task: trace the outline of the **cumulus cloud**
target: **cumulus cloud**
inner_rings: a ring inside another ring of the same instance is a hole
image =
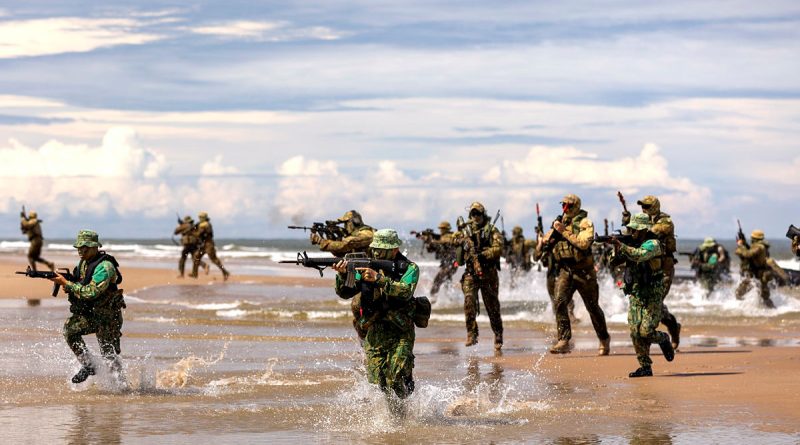
[[[60,17],[40,19],[1,21],[0,26],[0,58],[28,57],[73,52],[87,52],[100,48],[121,45],[139,45],[159,40],[164,37],[141,30],[142,23],[134,19],[122,18],[96,18]]]
[[[188,28],[191,33],[209,35],[227,39],[239,39],[261,41],[319,40],[335,40],[343,37],[344,33],[323,26],[303,27],[295,27],[287,22],[278,21],[274,22],[262,21],[238,20]]]
[[[235,167],[230,166],[226,166],[222,164],[223,155],[216,155],[214,159],[203,164],[201,168],[201,174],[205,176],[221,176],[225,175],[236,174],[240,171]]]

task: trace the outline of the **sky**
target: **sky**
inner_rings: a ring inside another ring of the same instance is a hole
[[[678,236],[733,238],[739,217],[746,231],[761,227],[769,238],[781,238],[790,223],[800,224],[796,197],[800,186],[800,3],[792,1],[553,2],[545,1],[236,1],[96,1],[0,2],[0,237],[17,238],[20,206],[38,211],[46,238],[71,237],[81,228],[91,228],[110,238],[166,238],[173,232],[176,216],[207,211],[219,238],[282,238],[303,236],[284,227],[336,218],[352,208],[361,211],[366,224],[406,231],[434,227],[442,220],[454,221],[474,201],[482,201],[493,216],[499,208],[508,232],[516,224],[532,235],[538,202],[548,223],[560,212],[559,200],[567,193],[578,194],[599,232],[606,218],[618,227],[621,208],[615,193],[622,190],[632,210],[643,195],[657,195],[675,223]]]

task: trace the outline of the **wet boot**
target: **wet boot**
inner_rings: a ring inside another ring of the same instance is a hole
[[[465,342],[465,346],[469,347],[470,346],[476,345],[478,342],[478,338],[477,334],[473,334],[471,333],[469,334],[468,334]]]
[[[87,380],[90,375],[95,375],[95,371],[94,367],[90,364],[84,364],[81,368],[71,379],[72,383],[77,384],[81,383]]]
[[[652,376],[653,375],[652,370],[650,367],[641,367],[634,371],[630,373],[629,374],[629,378],[648,377]]]
[[[222,268],[223,278],[224,281],[227,281],[230,276],[230,274],[226,269]]]
[[[666,360],[669,362],[673,361],[675,353],[674,348],[673,350],[672,344],[668,336],[658,343]]]
[[[501,350],[503,345],[503,335],[501,334],[496,334],[495,336],[494,345],[494,349],[497,351]]]
[[[600,344],[598,350],[598,356],[608,356],[610,353],[610,338],[606,339],[602,339],[600,340]]]
[[[558,341],[555,345],[550,348],[549,352],[553,354],[563,354],[570,353],[572,349],[568,340],[562,340],[564,339]]]
[[[672,347],[675,352],[677,352],[679,347],[680,341],[680,334],[682,325],[680,323],[676,323],[675,329],[669,329],[669,334],[672,340]]]

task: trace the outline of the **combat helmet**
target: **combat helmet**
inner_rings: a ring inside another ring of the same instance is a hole
[[[762,240],[766,237],[763,231],[764,230],[756,229],[751,232],[751,239],[756,240]]]
[[[386,249],[386,250],[398,248],[400,247],[402,243],[397,233],[394,229],[380,229],[374,233],[372,241],[369,246],[370,248],[377,249]]]
[[[360,213],[355,210],[351,210],[346,212],[343,216],[338,219],[339,222],[345,222],[343,223],[352,222],[356,226],[360,226],[364,224]]]
[[[99,236],[95,231],[89,230],[84,229],[79,231],[76,240],[72,247],[78,248],[86,246],[87,247],[102,247],[102,245],[99,241]]]
[[[193,219],[190,215],[186,215],[183,219],[183,223],[193,223]]]
[[[637,204],[641,206],[643,211],[650,215],[654,215],[660,213],[660,201],[656,196],[648,195],[637,201]]]
[[[561,204],[563,209],[568,206],[568,211],[564,211],[568,216],[572,216],[577,215],[581,208],[581,199],[577,195],[573,194],[566,194],[562,199]]]
[[[646,230],[652,228],[652,223],[649,215],[645,213],[638,213],[633,216],[629,222],[626,227],[632,230]]]
[[[29,218],[34,219],[38,219],[38,215],[36,211],[30,211],[28,215]]]
[[[477,211],[484,215],[487,215],[486,210],[483,204],[479,202],[476,201],[471,204],[469,208],[469,214],[474,213],[472,212],[477,210]]]
[[[520,226],[515,226],[512,230],[512,236],[517,237],[517,236],[521,236],[523,233],[523,228]]]
[[[452,229],[451,224],[447,221],[443,221],[439,223],[438,228],[443,232],[450,232]]]
[[[204,211],[201,212],[199,212],[198,216],[199,220],[204,221],[209,220],[208,213]]]

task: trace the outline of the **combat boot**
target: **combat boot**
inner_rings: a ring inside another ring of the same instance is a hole
[[[677,352],[680,342],[680,334],[682,326],[681,323],[676,322],[674,326],[668,326],[669,335],[672,339],[672,349]]]
[[[226,281],[227,281],[230,276],[230,274],[227,270],[223,268],[222,270],[223,276],[223,280]]]
[[[503,343],[503,335],[501,334],[496,334],[495,336],[494,345],[494,349],[498,351],[502,349]]]
[[[562,340],[564,339],[558,341],[555,345],[550,348],[549,352],[553,354],[563,354],[570,353],[572,348],[568,340]]]
[[[77,384],[81,383],[88,379],[88,377],[95,374],[95,368],[91,365],[83,365],[81,368],[71,379],[72,383]]]
[[[653,375],[652,370],[650,367],[641,367],[634,371],[630,373],[629,374],[629,378],[648,377],[652,376]]]
[[[470,346],[476,345],[478,342],[478,336],[475,334],[468,334],[465,342],[465,346],[469,347]]]
[[[658,343],[666,360],[669,362],[673,361],[675,353],[671,342],[668,336],[666,338]]]
[[[602,339],[600,340],[600,344],[598,350],[598,356],[608,356],[610,353],[610,338],[606,338],[608,339]]]

